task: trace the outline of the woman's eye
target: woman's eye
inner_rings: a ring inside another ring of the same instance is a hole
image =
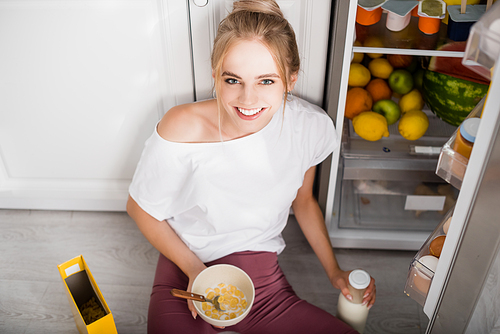
[[[240,82],[236,79],[230,78],[229,78],[225,80],[226,83],[231,84],[236,84]]]
[[[270,85],[274,83],[274,81],[269,79],[265,79],[260,82],[264,85]]]

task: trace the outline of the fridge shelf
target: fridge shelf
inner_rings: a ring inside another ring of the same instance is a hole
[[[454,144],[458,131],[458,127],[453,134],[441,149],[436,170],[436,175],[460,190],[467,166],[469,160],[465,157],[453,150]],[[476,106],[467,117],[467,119],[473,117],[479,117],[482,112],[486,98],[486,95]]]
[[[428,166],[428,161],[431,159],[436,167],[438,156],[442,147],[457,128],[442,121],[429,110],[423,109],[429,119],[429,127],[425,135],[419,139],[414,141],[410,141],[401,136],[398,130],[398,123],[393,124],[388,127],[390,135],[374,142],[368,141],[363,139],[355,133],[351,120],[345,119],[342,143],[342,157],[353,159],[359,158],[368,159],[403,159],[410,160],[412,164],[416,164],[421,163]],[[430,167],[433,172],[435,172],[435,167]],[[429,170],[428,167],[423,170]]]
[[[404,291],[404,293],[422,306],[424,306],[430,286],[432,282],[442,248],[445,241],[449,225],[453,214],[454,207],[448,211],[439,224],[431,234],[417,253],[410,264],[409,270]]]
[[[386,28],[387,14],[383,13],[380,21],[372,25],[365,26],[355,22],[356,38],[362,42],[369,36],[375,37],[384,44],[382,48],[358,46],[353,46],[353,52],[395,54],[409,54],[419,56],[430,56],[463,57],[464,52],[448,51],[442,51],[436,50],[437,47],[451,41],[447,36],[447,24],[441,23],[439,33],[428,35],[419,30],[418,25],[419,18],[412,16],[407,27],[397,33]]]

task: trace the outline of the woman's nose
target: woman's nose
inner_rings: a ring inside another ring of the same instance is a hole
[[[250,106],[254,104],[258,101],[258,98],[257,93],[254,87],[250,86],[244,86],[240,94],[239,101],[242,104]]]

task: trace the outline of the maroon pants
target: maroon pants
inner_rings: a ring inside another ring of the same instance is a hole
[[[232,264],[244,270],[251,278],[255,287],[255,299],[251,310],[247,317],[238,324],[222,329],[216,329],[198,316],[195,321],[188,309],[186,300],[171,296],[170,289],[175,288],[185,290],[188,284],[188,278],[175,264],[161,254],[159,259],[149,306],[148,323],[148,334],[180,333],[185,334],[208,334],[232,331],[244,334],[264,334],[268,333],[277,334],[281,333],[294,334],[358,333],[344,323],[325,311],[298,298],[286,279],[278,263],[277,254],[269,252],[239,252],[205,264],[209,266],[216,264]]]

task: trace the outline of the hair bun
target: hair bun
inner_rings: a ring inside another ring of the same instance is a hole
[[[241,0],[233,3],[233,13],[244,11],[257,13],[261,13],[269,15],[277,16],[281,18],[285,18],[278,4],[273,0]]]

